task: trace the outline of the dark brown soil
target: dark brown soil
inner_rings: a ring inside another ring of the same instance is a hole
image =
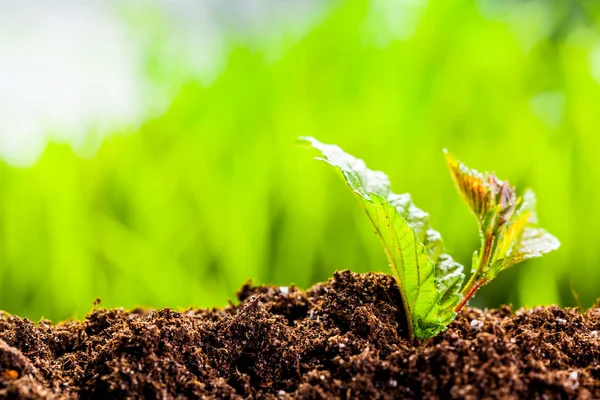
[[[178,312],[167,309],[156,311],[96,310],[82,322],[68,322],[54,326],[46,320],[36,324],[22,318],[0,314],[0,398],[138,398],[159,399],[182,398],[450,398],[600,398],[600,309],[594,308],[584,313],[556,307],[540,307],[513,313],[509,307],[488,311],[472,309],[463,312],[445,333],[418,348],[404,338],[399,294],[392,277],[380,274],[359,274],[343,271],[336,274],[329,282],[317,285],[306,292],[294,287],[243,287],[238,295],[241,304],[221,309]]]

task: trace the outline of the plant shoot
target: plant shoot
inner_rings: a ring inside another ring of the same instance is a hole
[[[461,291],[464,278],[463,267],[447,254],[440,234],[429,226],[429,214],[415,206],[409,194],[396,194],[391,191],[389,178],[382,172],[370,170],[363,161],[348,154],[336,145],[324,144],[311,137],[303,137],[299,140],[320,152],[319,159],[335,167],[358,199],[383,246],[401,295],[406,315],[409,337],[422,340],[430,338],[445,330],[478,289],[496,277],[498,273],[523,260],[540,256],[559,247],[559,241],[544,230],[537,227],[534,207],[535,199],[533,192],[527,190],[523,196],[517,196],[514,189],[505,181],[501,181],[492,174],[482,174],[467,167],[446,153],[447,160],[453,177],[461,194],[478,220],[482,241],[481,248],[474,253],[471,278]]]

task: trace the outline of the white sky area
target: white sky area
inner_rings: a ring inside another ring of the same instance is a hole
[[[123,25],[110,9],[99,6],[100,2],[85,2],[86,6],[57,2],[8,2],[1,2],[0,23],[0,157],[13,164],[26,165],[35,162],[43,149],[48,136],[59,141],[69,141],[79,148],[86,139],[86,131],[92,127],[100,133],[136,122],[140,119],[141,105],[140,58]]]
[[[154,36],[143,30],[159,29],[159,35],[166,35],[165,62],[176,56],[189,65],[190,71],[208,82],[214,79],[226,61],[225,33],[252,39],[264,32],[272,34],[274,30],[296,26],[305,30],[323,8],[312,1],[294,0],[269,1],[251,0],[221,1],[217,0],[159,1],[154,2],[90,0],[20,1],[0,0],[0,158],[15,166],[27,166],[35,163],[49,140],[70,143],[76,151],[85,153],[92,132],[97,138],[118,130],[134,131],[156,103],[151,97],[165,95],[164,88],[152,88],[160,85],[144,75],[144,48]],[[162,104],[167,105],[170,99],[162,99]]]

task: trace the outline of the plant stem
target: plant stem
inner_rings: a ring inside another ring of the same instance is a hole
[[[404,316],[405,318],[408,336],[410,340],[415,340],[414,335],[414,329],[411,317],[411,311],[404,296],[403,296],[401,292],[400,291],[403,306],[404,310]],[[393,269],[395,279],[398,286],[399,288],[399,278],[396,271],[394,270]]]
[[[465,291],[463,291],[463,299],[455,309],[454,311],[457,313],[467,304],[471,297],[476,293],[479,288],[488,282],[487,280],[483,279],[479,279],[475,280],[476,275],[474,274],[471,279],[465,287]]]
[[[455,309],[457,313],[464,307],[477,291],[482,286],[488,282],[486,278],[481,278],[482,272],[487,270],[492,251],[494,235],[492,234],[488,234],[481,250],[482,257],[481,258],[479,264],[468,282],[462,290],[463,299]]]

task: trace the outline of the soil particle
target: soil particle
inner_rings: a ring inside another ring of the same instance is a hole
[[[457,399],[500,398],[579,399],[600,398],[600,308],[593,308],[584,313],[552,306],[513,311],[506,306],[496,310],[468,309],[462,312],[446,331],[430,341],[417,345],[407,340],[400,296],[391,276],[380,274],[357,274],[343,270],[328,281],[303,291],[293,286],[243,286],[238,294],[239,304],[220,309],[193,309],[181,312],[170,310],[94,310],[83,322],[69,322],[53,325],[48,320],[35,324],[25,319],[0,313],[0,398],[54,399],[73,398],[136,398],[159,399],[188,398],[262,399],[397,398]]]

